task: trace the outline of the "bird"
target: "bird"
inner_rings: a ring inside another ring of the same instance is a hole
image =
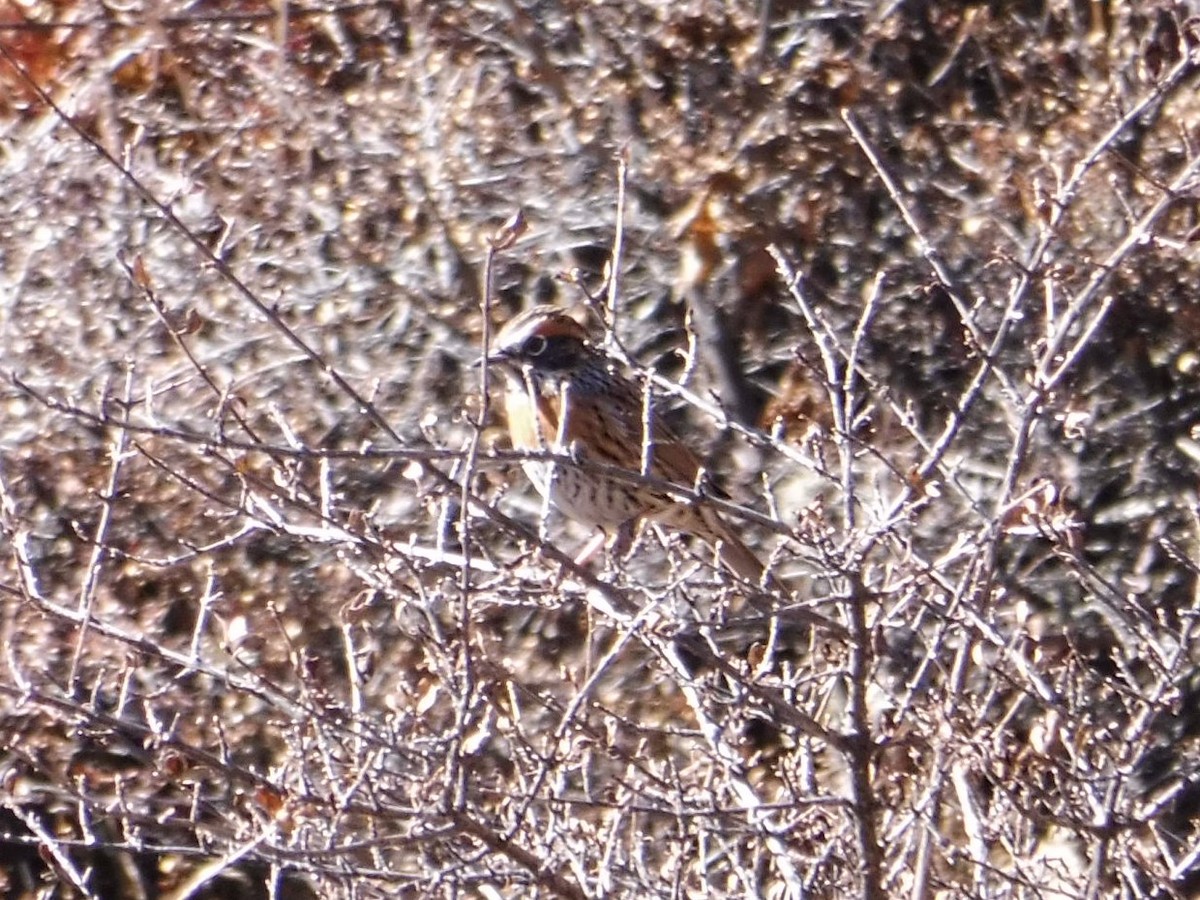
[[[650,521],[697,537],[714,548],[722,564],[736,576],[766,588],[775,583],[760,560],[712,504],[695,495],[704,476],[701,461],[685,441],[670,429],[639,382],[624,373],[621,365],[588,336],[586,328],[564,310],[551,305],[538,305],[512,318],[498,330],[486,355],[487,364],[500,372],[504,381],[503,402],[510,439],[514,449],[557,454],[560,460],[523,460],[523,469],[541,496],[566,517],[603,530],[612,540],[613,548],[628,547],[637,528]]]

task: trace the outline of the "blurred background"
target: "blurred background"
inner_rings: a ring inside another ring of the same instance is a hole
[[[461,0],[457,2],[117,2],[9,0],[0,6],[0,884],[4,897],[749,896],[1181,897],[1197,895],[1197,471],[1199,22],[1193,3],[1042,0],[987,2]],[[701,545],[647,528],[630,557],[569,564],[590,533],[544,509],[524,478],[476,367],[485,333],[536,301],[576,309],[635,373],[654,380],[672,421],[746,513],[738,528],[795,593],[734,584]],[[488,249],[518,210],[527,228],[483,278]],[[803,624],[811,610],[839,624],[835,632]]]

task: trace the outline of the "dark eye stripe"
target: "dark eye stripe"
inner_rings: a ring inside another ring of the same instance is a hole
[[[562,372],[574,369],[587,358],[587,349],[579,340],[563,335],[531,335],[522,342],[516,355],[526,363],[544,372]]]

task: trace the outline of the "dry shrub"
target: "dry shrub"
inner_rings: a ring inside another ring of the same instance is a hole
[[[6,896],[181,897],[556,896],[1171,897],[1197,894],[1196,463],[1197,28],[1188,3],[565,2],[100,4],[28,0],[0,13],[0,347],[0,447],[4,889]],[[705,548],[647,529],[630,557],[573,564],[586,532],[545,512],[524,481],[474,367],[485,329],[533,301],[602,308],[613,298],[615,349],[658,383],[669,410],[748,512],[740,527],[795,591],[757,591],[716,570]],[[530,230],[481,277],[491,235],[521,207]],[[814,609],[839,627],[804,625]]]

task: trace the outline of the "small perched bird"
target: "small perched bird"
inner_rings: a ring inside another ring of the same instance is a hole
[[[496,334],[487,358],[504,376],[507,423],[514,448],[570,455],[577,463],[528,460],[522,466],[542,496],[567,517],[600,528],[619,542],[629,540],[637,524],[649,520],[702,538],[716,549],[723,564],[736,575],[756,583],[763,581],[764,566],[710,503],[685,501],[652,481],[667,482],[687,491],[695,490],[702,466],[695,453],[670,430],[636,383],[621,372],[618,363],[590,341],[583,325],[553,306],[537,306],[513,318]],[[603,472],[605,465],[631,472],[631,478]]]

